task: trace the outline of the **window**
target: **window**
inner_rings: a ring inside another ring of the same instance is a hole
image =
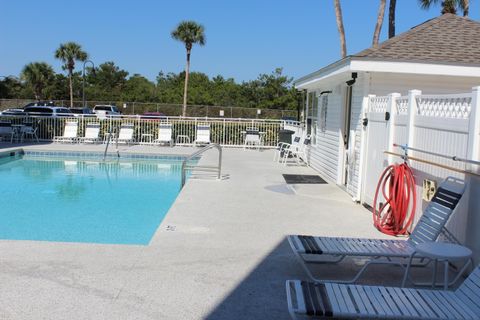
[[[327,116],[328,98],[328,94],[324,95],[322,95],[321,107],[320,112],[320,131],[324,133],[326,130]]]
[[[24,109],[24,112],[37,113],[53,114],[53,110],[51,108],[37,107],[29,107]]]
[[[96,106],[93,108],[97,111],[111,111],[112,109],[112,107],[108,106]]]

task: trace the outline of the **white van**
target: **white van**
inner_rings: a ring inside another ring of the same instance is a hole
[[[112,105],[95,105],[94,109],[93,107],[93,112],[97,114],[110,115],[119,115],[121,114],[117,107]]]

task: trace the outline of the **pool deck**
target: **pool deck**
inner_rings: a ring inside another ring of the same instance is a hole
[[[289,319],[284,284],[286,279],[306,279],[306,275],[290,250],[286,238],[287,234],[305,234],[387,238],[372,227],[370,212],[352,201],[345,191],[333,184],[286,186],[282,173],[316,174],[311,168],[292,165],[284,166],[272,161],[273,150],[260,151],[225,148],[223,156],[223,179],[219,181],[207,177],[190,179],[180,194],[148,246],[90,244],[0,240],[0,319],[240,319]],[[399,285],[402,273],[398,267],[373,267],[374,272],[368,273],[365,282]],[[343,277],[358,269],[362,261],[353,259],[336,266],[319,266],[317,271],[327,277]],[[188,147],[160,147],[135,146],[120,148],[120,153],[127,152],[174,154],[189,154],[196,149]],[[27,149],[50,150],[103,151],[103,146],[44,144],[23,147]],[[200,160],[201,164],[215,163],[217,150],[210,150]],[[9,150],[6,144],[0,144],[0,152]],[[26,201],[24,205],[35,207]]]

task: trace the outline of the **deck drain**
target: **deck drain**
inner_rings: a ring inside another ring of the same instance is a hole
[[[283,176],[287,184],[327,184],[327,183],[324,179],[317,175],[308,175],[288,174],[283,174]]]

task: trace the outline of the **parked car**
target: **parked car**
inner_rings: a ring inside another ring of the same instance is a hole
[[[10,108],[12,109],[7,109],[0,112],[0,115],[6,116],[4,115],[17,116],[22,116],[26,115],[23,109],[19,108]]]
[[[85,107],[83,108],[70,108],[70,110],[74,115],[75,116],[81,115],[86,116],[92,116],[96,114],[90,109],[91,108]]]
[[[165,114],[164,114],[160,112],[144,112],[141,117],[143,119],[164,119],[166,118]]]
[[[93,107],[93,112],[97,114],[101,114],[100,113],[107,115],[120,115],[121,113],[117,107],[113,105],[95,105],[94,109]]]
[[[23,106],[23,110],[24,109],[28,107],[37,106],[55,106],[55,103],[52,101],[38,101],[36,102],[28,103],[27,105]]]
[[[30,116],[50,116],[55,117],[68,116],[72,116],[72,112],[67,108],[63,107],[49,106],[31,106],[26,108],[25,107],[24,112]]]

